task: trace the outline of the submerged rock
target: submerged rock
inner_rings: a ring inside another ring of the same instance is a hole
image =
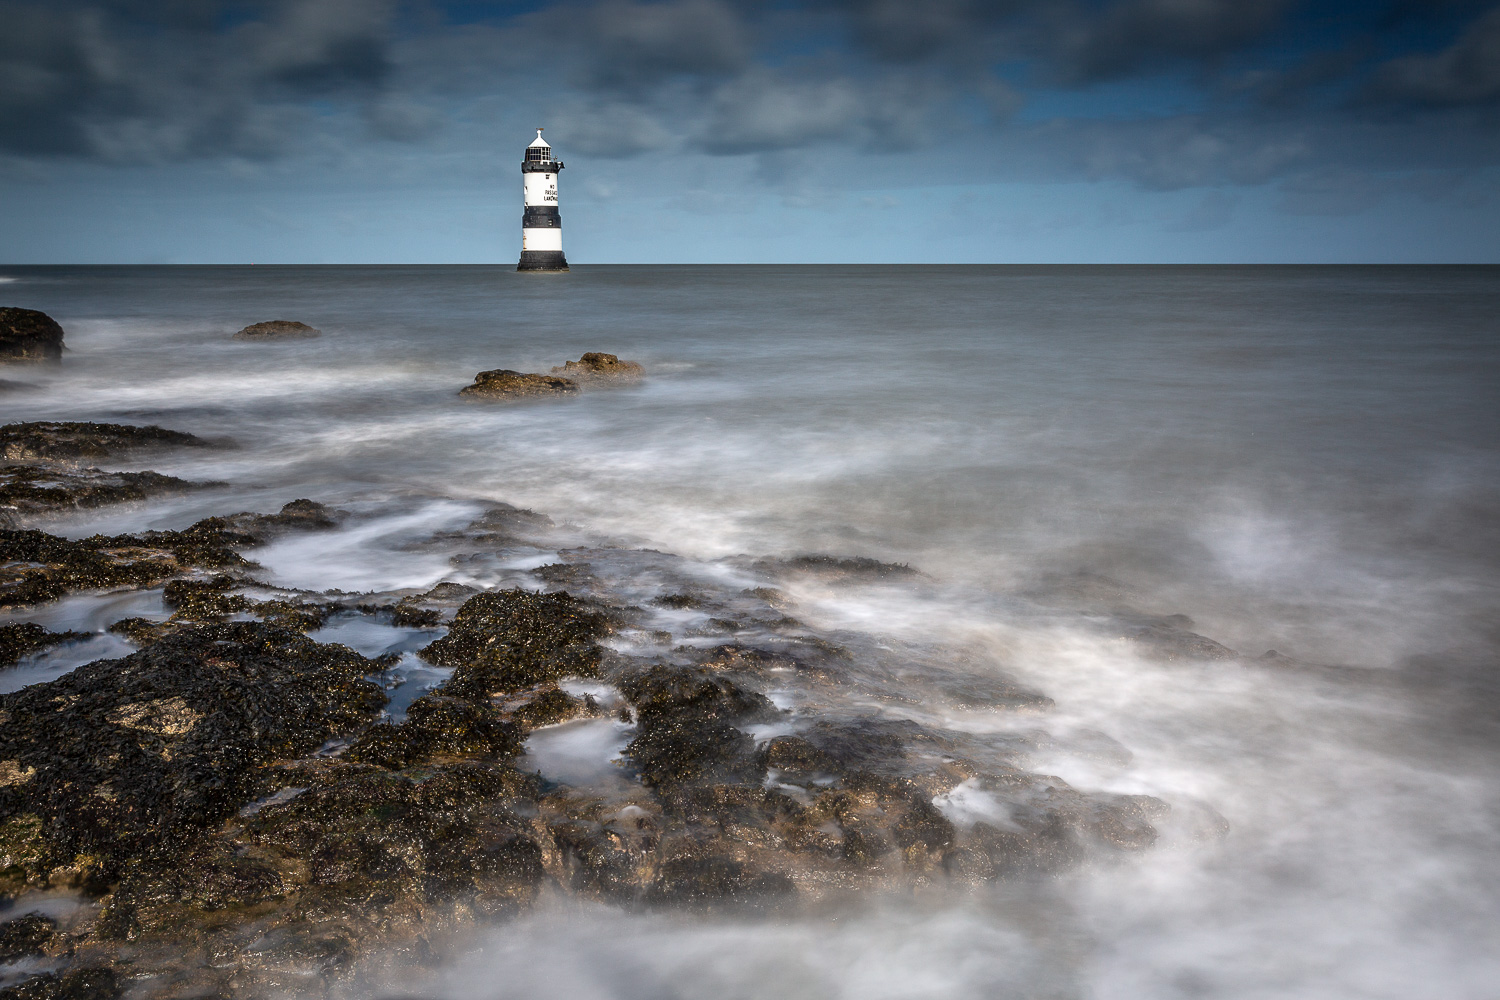
[[[926,574],[906,564],[885,563],[866,557],[843,557],[821,554],[807,554],[779,560],[759,560],[752,565],[755,570],[773,575],[807,575],[833,580],[857,581],[902,578],[923,578]]]
[[[150,471],[134,472],[108,472],[95,468],[63,470],[32,465],[7,465],[0,468],[0,504],[19,514],[34,514],[76,508],[89,508],[179,494],[224,485],[220,483],[192,482]]]
[[[137,534],[69,539],[37,530],[0,529],[0,609],[26,606],[52,600],[72,591],[123,586],[147,586],[186,573],[193,568],[219,569],[252,566],[236,549],[257,545],[282,531],[333,524],[336,512],[302,499],[286,505],[280,515],[242,514],[204,519],[180,531],[148,531]]]
[[[245,327],[233,335],[232,339],[254,341],[300,339],[309,339],[321,336],[321,331],[306,324],[296,321],[276,320],[257,323]]]
[[[51,646],[88,638],[89,634],[70,631],[54,633],[37,624],[31,623],[11,623],[0,625],[0,668],[11,666],[24,656]]]
[[[621,361],[616,355],[596,352],[583,353],[579,361],[568,361],[562,366],[552,368],[553,374],[561,374],[573,379],[593,381],[598,380],[632,380],[641,378],[644,374],[644,368],[639,363],[631,361]]]
[[[14,307],[0,307],[0,363],[11,362],[60,361],[63,349],[64,331],[51,317],[40,311]]]
[[[477,373],[473,384],[459,391],[462,396],[499,399],[556,396],[578,392],[578,384],[574,380],[553,375],[527,374],[505,369],[497,369]]]
[[[191,434],[158,427],[85,422],[36,421],[0,426],[0,456],[12,461],[62,459],[98,459],[122,452],[169,447],[209,447],[209,443]]]

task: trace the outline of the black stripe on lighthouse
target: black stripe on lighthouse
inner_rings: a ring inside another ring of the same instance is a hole
[[[523,213],[523,228],[561,228],[559,208],[555,206],[525,206]]]

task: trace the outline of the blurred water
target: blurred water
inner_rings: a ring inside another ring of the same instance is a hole
[[[746,925],[549,908],[402,986],[456,996],[1490,997],[1500,976],[1500,786],[1495,725],[1500,683],[1500,268],[584,267],[548,278],[478,267],[4,268],[6,303],[44,309],[64,324],[71,353],[58,370],[24,372],[40,388],[0,396],[6,420],[54,418],[148,422],[238,442],[236,449],[170,454],[144,463],[165,473],[230,482],[228,490],[62,519],[48,527],[71,534],[181,525],[209,513],[273,507],[303,495],[353,512],[347,531],[288,539],[257,555],[279,585],[354,590],[469,581],[424,541],[495,498],[539,510],[591,536],[703,558],[827,551],[913,563],[938,581],[923,592],[794,587],[799,616],[817,625],[976,647],[1057,702],[1048,731],[1105,733],[1130,751],[1127,761],[1061,753],[1041,764],[1082,787],[1158,794],[1175,808],[1161,848],[1126,865],[941,903],[889,901],[841,919]],[[1253,656],[1273,647],[1301,665],[1156,664],[1041,606],[1190,614],[1197,630]],[[592,349],[643,362],[644,384],[527,406],[474,403],[455,395],[482,368],[542,371]],[[228,336],[248,322],[299,319],[324,330],[320,340],[243,345]],[[1229,820],[1228,838],[1210,836],[1214,812]]]

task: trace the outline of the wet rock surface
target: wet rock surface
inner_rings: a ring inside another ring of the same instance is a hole
[[[472,384],[460,390],[459,395],[474,398],[497,399],[513,399],[562,396],[578,392],[578,384],[575,380],[555,375],[531,374],[505,369],[497,369],[477,373]]]
[[[15,307],[0,307],[0,363],[60,361],[64,346],[64,331],[56,321],[41,311]]]
[[[180,494],[221,485],[214,483],[196,483],[150,471],[134,472],[108,472],[93,468],[66,470],[28,465],[0,465],[0,507],[8,517],[78,508],[87,508]]]
[[[796,588],[923,587],[932,581],[913,567],[839,555],[728,561],[711,574],[670,553],[583,545],[542,514],[493,503],[465,528],[434,536],[473,581],[368,595],[298,593],[257,582],[254,546],[293,531],[338,531],[353,515],[301,499],[270,515],[243,513],[202,520],[184,530],[70,540],[33,530],[0,532],[1,600],[13,607],[99,586],[161,586],[162,617],[120,619],[110,627],[140,648],[0,697],[0,879],[22,913],[27,892],[71,887],[99,903],[76,928],[15,925],[13,947],[48,954],[55,967],[14,988],[32,996],[325,996],[373,961],[432,962],[450,931],[511,917],[556,892],[633,908],[773,913],[875,892],[964,891],[995,879],[1035,877],[1152,846],[1169,807],[1155,798],[1078,790],[1035,763],[1065,745],[1114,761],[1130,753],[1100,733],[1054,738],[1041,728],[1052,702],[973,652],[811,627],[797,618]],[[1187,619],[1116,614],[1099,626],[1156,659],[1219,657]],[[333,621],[362,620],[424,638],[370,657],[305,635]],[[418,661],[437,678],[389,715],[382,711],[393,672]],[[6,626],[0,640],[24,652],[67,637],[25,624]],[[978,714],[989,721],[970,730],[950,720]]]
[[[309,325],[297,321],[276,320],[256,323],[245,327],[234,334],[232,339],[243,341],[266,341],[304,339],[309,339],[321,336],[321,331]]]
[[[644,368],[637,362],[620,360],[616,355],[598,352],[585,352],[578,361],[568,361],[563,365],[552,369],[552,374],[565,376],[571,379],[586,381],[637,380],[644,376]]]
[[[199,569],[250,568],[253,564],[236,550],[260,544],[283,531],[333,525],[335,513],[310,501],[294,501],[273,516],[247,513],[203,519],[180,531],[152,531],[116,536],[96,535],[81,539],[69,539],[35,529],[0,529],[0,609],[22,607],[52,600],[74,591],[126,586],[142,587]]]
[[[171,447],[209,447],[209,443],[191,434],[159,427],[85,422],[36,421],[0,426],[0,455],[11,461],[24,460],[97,459],[119,454]]]
[[[0,625],[0,669],[13,665],[22,657],[57,644],[71,642],[86,638],[88,634],[70,631],[52,632],[34,623],[9,623]]]

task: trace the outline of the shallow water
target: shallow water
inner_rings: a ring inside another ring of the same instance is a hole
[[[1174,807],[1154,851],[1038,884],[1006,884],[962,898],[873,901],[853,912],[774,923],[647,916],[559,903],[458,950],[439,971],[402,973],[391,987],[458,996],[1490,997],[1500,963],[1500,781],[1496,722],[1500,693],[1500,270],[1489,268],[969,268],[587,267],[546,279],[490,268],[252,268],[4,268],[6,303],[45,309],[65,326],[70,353],[60,369],[24,372],[40,389],[3,396],[4,417],[150,421],[238,446],[141,458],[136,466],[231,485],[205,494],[70,516],[42,526],[70,535],[183,525],[201,516],[312,498],[352,512],[340,532],[289,537],[255,553],[274,585],[347,593],[455,583],[539,586],[531,570],[568,558],[570,546],[610,543],[659,551],[588,558],[612,591],[640,603],[666,588],[755,586],[737,557],[824,551],[912,563],[931,577],[918,586],[851,587],[808,579],[786,587],[798,619],[892,643],[963,648],[969,672],[1003,670],[1056,702],[1040,715],[915,697],[903,708],[873,697],[869,707],[1023,743],[1026,764],[1085,788],[1158,795]],[[646,382],[558,403],[485,406],[455,396],[479,369],[545,370],[593,349],[645,363]],[[1100,624],[1121,609],[1191,616],[1196,630],[1253,657],[1272,647],[1291,661],[1160,663],[1119,642]],[[443,538],[491,499],[537,509],[558,521],[554,544],[457,564]],[[613,776],[613,721],[543,729],[531,749],[548,767]],[[92,632],[128,614],[76,597],[24,617]],[[241,325],[281,317],[322,328],[320,340],[248,345],[227,339]],[[319,636],[381,653],[406,641],[350,619]],[[656,626],[707,645],[700,612],[660,609]],[[957,815],[985,813],[982,796],[944,803]]]

